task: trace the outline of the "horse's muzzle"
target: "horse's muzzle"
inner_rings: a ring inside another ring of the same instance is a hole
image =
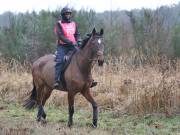
[[[98,51],[97,56],[98,54],[98,64],[99,66],[103,66],[104,60],[103,52],[102,51]]]

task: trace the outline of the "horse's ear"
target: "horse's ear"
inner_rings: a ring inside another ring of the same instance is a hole
[[[100,33],[101,37],[104,33],[104,31],[101,27]]]
[[[96,33],[96,29],[94,28],[93,27],[92,35],[95,35]]]

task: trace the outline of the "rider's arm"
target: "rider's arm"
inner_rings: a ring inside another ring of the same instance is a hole
[[[77,42],[78,41],[80,40],[80,35],[77,24],[76,26],[76,30],[74,36]]]
[[[78,46],[81,47],[82,43],[81,36],[80,38],[80,33],[76,24],[76,30],[74,36],[76,40]]]

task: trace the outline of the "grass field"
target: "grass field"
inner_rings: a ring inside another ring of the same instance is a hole
[[[14,135],[18,134],[28,135],[32,134],[33,135],[42,135],[46,134],[47,135],[70,134],[74,135],[75,134],[80,134],[84,135],[89,134],[107,135],[111,134],[126,135],[180,135],[180,116],[173,116],[168,118],[161,114],[155,114],[142,116],[138,116],[126,115],[118,116],[114,112],[106,111],[100,111],[99,115],[99,119],[98,128],[96,129],[91,128],[91,111],[78,108],[75,110],[74,121],[74,125],[71,130],[67,126],[67,108],[48,107],[45,109],[48,115],[47,122],[46,124],[36,122],[35,120],[36,116],[35,115],[37,110],[27,111],[18,104],[12,103],[7,103],[0,101],[0,134],[5,135]]]

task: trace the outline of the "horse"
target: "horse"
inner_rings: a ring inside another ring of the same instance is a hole
[[[96,61],[98,61],[98,65],[102,67],[104,60],[104,50],[103,29],[102,29],[98,32],[97,33],[95,27],[90,34],[87,35],[89,36],[82,41],[82,45],[80,49],[74,53],[69,64],[64,72],[64,77],[63,77],[66,85],[63,87],[59,88],[60,91],[66,91],[68,94],[68,109],[69,113],[68,120],[68,125],[70,128],[73,124],[74,104],[74,100],[75,96],[77,93],[81,93],[91,104],[93,109],[93,113],[92,126],[96,128],[97,127],[98,117],[98,107],[96,102],[92,96],[90,87],[92,83],[92,76],[91,71]],[[55,58],[52,53],[41,57],[33,63],[32,67],[33,87],[33,88],[29,95],[27,100],[25,100],[24,107],[27,109],[32,109],[38,106],[37,121],[41,121],[46,120],[46,114],[44,110],[44,106],[46,101],[50,96],[53,90],[53,85],[55,81]]]

